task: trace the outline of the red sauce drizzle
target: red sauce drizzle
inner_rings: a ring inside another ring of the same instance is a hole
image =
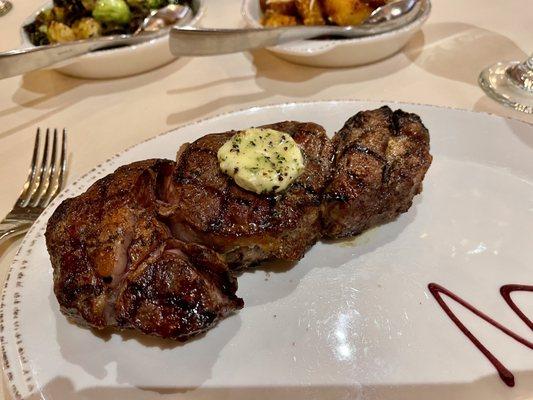
[[[428,288],[435,299],[443,310],[465,336],[480,350],[496,369],[500,377],[508,386],[513,387],[515,384],[514,376],[466,327],[451,310],[441,296],[444,295],[455,301],[485,321],[523,345],[533,350],[533,343],[513,332],[473,306],[452,292],[440,285],[435,283],[429,283]],[[526,291],[533,292],[533,286],[523,285],[505,285],[500,288],[501,295],[510,307],[533,332],[533,322],[519,309],[510,296],[511,292],[516,291]]]
[[[516,284],[508,284],[510,285],[505,285],[500,288],[500,293],[506,302],[509,306],[524,322],[533,332],[533,322],[519,309],[510,296],[511,292],[516,291],[528,291],[533,292],[533,286],[520,285]]]

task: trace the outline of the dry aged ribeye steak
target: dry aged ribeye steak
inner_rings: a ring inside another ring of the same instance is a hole
[[[227,267],[216,253],[200,245],[181,242],[171,237],[171,232],[158,215],[159,194],[169,182],[175,163],[167,160],[149,160],[126,165],[93,184],[83,195],[63,201],[47,223],[46,240],[54,271],[54,290],[62,312],[79,324],[99,328],[110,326],[136,329],[148,334],[182,340],[207,330],[221,318],[243,306],[242,300],[235,295],[237,286]]]
[[[358,234],[375,225],[390,221],[410,208],[414,196],[422,191],[422,181],[432,161],[432,157],[429,152],[429,133],[417,115],[406,113],[400,110],[393,111],[386,106],[376,110],[360,112],[348,120],[343,127],[333,138],[335,153],[331,180],[324,192],[322,203],[323,235],[328,238],[339,238]]]
[[[207,135],[184,147],[180,153],[167,200],[175,206],[169,213],[173,235],[179,239],[203,244],[224,255],[231,268],[241,268],[266,259],[299,260],[320,236],[320,207],[321,194],[329,175],[333,149],[324,129],[317,124],[288,121],[261,127],[281,131],[290,134],[303,152],[305,169],[289,188],[280,194],[265,195],[253,193],[238,186],[232,178],[221,171],[217,155],[219,148],[237,132],[233,131]]]
[[[243,307],[243,301],[236,296],[237,284],[231,271],[268,259],[297,260],[321,237],[336,238],[357,234],[370,227],[391,220],[410,207],[414,196],[422,190],[422,181],[432,159],[429,150],[429,134],[418,116],[384,107],[376,110],[361,112],[349,119],[331,142],[322,127],[314,123],[282,122],[263,127],[287,132],[301,148],[304,158],[304,171],[284,192],[273,194],[258,194],[243,189],[219,168],[217,150],[234,135],[235,131],[207,135],[181,148],[176,163],[168,160],[147,160],[126,165],[95,183],[82,195],[63,201],[47,223],[46,240],[54,272],[54,290],[62,312],[79,324],[100,328],[111,326],[179,340],[183,340],[209,329],[220,319]]]
[[[203,332],[212,327],[220,319],[243,307],[243,300],[235,296],[237,285],[235,278],[229,274],[227,265],[222,261],[219,255],[203,246],[193,243],[185,243],[175,239],[171,239],[165,243],[164,247],[144,261],[137,268],[126,275],[118,293],[118,300],[115,307],[118,327],[130,327],[146,333],[173,339],[183,340]]]

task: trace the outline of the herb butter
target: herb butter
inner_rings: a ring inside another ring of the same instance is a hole
[[[278,193],[286,189],[301,173],[304,169],[304,159],[300,148],[289,134],[271,129],[251,128],[237,133],[220,148],[217,155],[221,170],[232,177],[239,186],[245,189],[259,194],[273,192]]]

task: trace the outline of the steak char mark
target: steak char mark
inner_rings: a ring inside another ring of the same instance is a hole
[[[220,319],[243,306],[242,300],[235,295],[237,285],[223,261],[215,252],[199,245],[183,243],[172,238],[170,230],[161,220],[158,211],[161,202],[157,193],[166,186],[176,163],[166,160],[147,160],[124,166],[93,184],[84,194],[64,201],[56,210],[48,222],[46,240],[53,267],[54,290],[62,312],[79,324],[99,329],[111,326],[123,329],[134,329],[161,337],[183,340],[209,329]]]
[[[400,110],[393,111],[386,106],[376,110],[360,112],[348,120],[343,127],[334,137],[335,158],[333,163],[331,180],[325,190],[321,207],[324,238],[339,238],[355,235],[373,226],[392,220],[409,209],[414,196],[422,191],[422,181],[432,161],[432,157],[429,152],[429,133],[417,115],[404,112]]]
[[[261,127],[281,131],[290,134],[303,152],[305,167],[304,171],[284,192],[277,195],[256,194],[238,186],[233,179],[220,170],[217,154],[220,147],[234,135],[236,131],[207,135],[180,150],[172,185],[167,201],[175,205],[168,213],[174,236],[185,241],[191,241],[203,244],[222,254],[231,267],[236,269],[245,267],[267,259],[298,260],[320,238],[320,208],[321,194],[329,175],[333,149],[324,129],[317,124],[288,121]]]
[[[266,260],[299,260],[319,238],[340,238],[357,234],[375,225],[390,221],[410,208],[414,196],[422,191],[422,181],[432,161],[429,151],[429,134],[417,115],[384,107],[376,110],[360,112],[348,120],[332,141],[318,124],[289,121],[263,126],[290,134],[303,153],[304,170],[286,190],[278,194],[257,194],[239,187],[232,178],[220,170],[217,154],[219,148],[237,132],[233,131],[207,135],[180,149],[177,162],[156,159],[137,162],[124,166],[93,184],[86,192],[59,205],[47,223],[46,242],[53,268],[54,290],[62,312],[78,324],[101,329],[109,326],[177,340],[185,340],[212,327],[221,319],[243,307],[243,300],[236,296],[237,284],[233,271]]]

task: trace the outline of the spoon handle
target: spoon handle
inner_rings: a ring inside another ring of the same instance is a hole
[[[177,56],[204,56],[233,53],[249,50],[257,48],[268,47],[293,41],[310,38],[325,34],[326,27],[284,27],[280,28],[250,29],[206,29],[172,28],[170,34],[170,39],[169,43],[171,52]]]
[[[129,35],[121,35],[109,36],[69,43],[47,45],[14,50],[0,53],[0,79],[18,75],[31,71],[50,66],[59,62],[100,49],[122,45],[133,44],[143,42],[162,35],[164,33],[159,31],[135,36]]]
[[[382,15],[377,15],[361,25],[353,26],[296,26],[272,28],[226,29],[204,29],[188,27],[172,27],[170,34],[170,51],[177,56],[205,56],[238,52],[259,48],[269,47],[295,41],[309,39],[327,35],[349,38],[365,37],[388,32],[406,25],[418,18],[422,2],[418,0],[409,0],[403,14],[391,15],[388,19],[384,19]]]
[[[355,26],[342,27],[336,26],[297,26],[273,28],[227,29],[213,29],[187,28],[172,27],[170,34],[170,50],[176,56],[204,56],[233,53],[259,48],[269,47],[295,41],[309,39],[327,35],[351,38],[362,37],[374,35],[392,30],[399,26],[399,21],[394,21],[376,25],[366,24]]]

